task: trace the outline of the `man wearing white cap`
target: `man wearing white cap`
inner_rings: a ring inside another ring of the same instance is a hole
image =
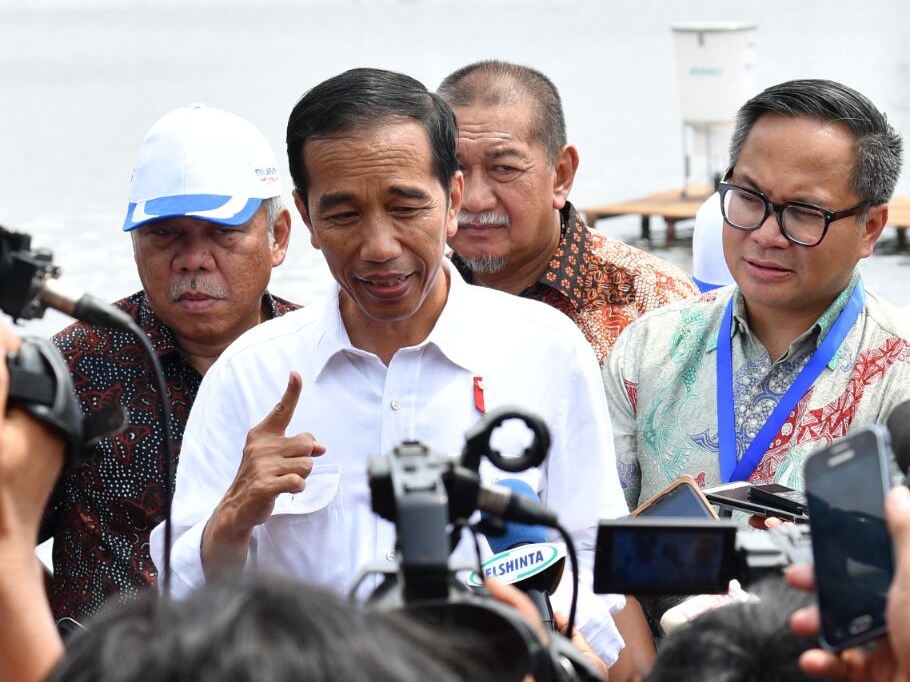
[[[250,122],[227,112],[198,105],[171,111],[152,126],[141,145],[129,189],[129,205],[123,229],[130,233],[142,290],[116,303],[149,335],[164,370],[173,417],[174,438],[178,444],[203,375],[228,344],[253,325],[299,307],[266,292],[272,268],[283,263],[290,236],[290,213],[281,204],[282,185],[273,153],[264,137]],[[54,336],[54,342],[66,359],[85,414],[119,401],[130,413],[130,423],[123,433],[100,441],[84,462],[61,481],[45,519],[41,538],[54,537],[51,599],[55,616],[81,619],[96,611],[113,594],[131,595],[156,581],[156,572],[148,554],[148,532],[164,518],[165,476],[163,429],[147,367],[134,340],[127,333],[76,323]]]

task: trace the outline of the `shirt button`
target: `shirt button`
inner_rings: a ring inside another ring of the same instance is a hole
[[[392,562],[396,561],[397,557],[397,553],[396,550],[388,550],[386,553],[385,558],[386,556],[387,561]]]
[[[398,398],[394,398],[391,402],[391,408],[395,411],[397,411],[401,409],[401,400]]]

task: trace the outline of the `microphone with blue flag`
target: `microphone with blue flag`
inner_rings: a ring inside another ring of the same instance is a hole
[[[539,611],[545,626],[551,630],[556,630],[549,596],[559,585],[565,567],[566,551],[564,544],[547,542],[547,528],[542,525],[533,525],[509,521],[504,524],[505,532],[501,535],[487,537],[489,545],[495,554],[482,564],[483,577],[473,573],[467,578],[468,585],[481,586],[485,577],[494,577],[502,582],[516,586],[528,595]],[[510,489],[513,493],[539,502],[539,496],[524,480],[512,478],[499,481],[497,485]],[[489,516],[484,513],[483,517],[489,520]]]

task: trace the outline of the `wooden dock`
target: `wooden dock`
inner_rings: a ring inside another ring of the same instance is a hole
[[[641,219],[641,238],[650,241],[650,220],[654,215],[662,218],[666,225],[666,243],[670,247],[675,240],[675,224],[681,220],[694,219],[697,210],[714,190],[710,185],[689,186],[684,190],[679,188],[662,191],[622,202],[581,209],[589,226],[593,226],[598,220],[628,215],[639,215]]]
[[[677,221],[694,219],[696,213],[707,197],[715,190],[709,185],[688,186],[685,190],[679,188],[662,191],[625,201],[579,209],[583,214],[588,225],[593,227],[598,220],[628,215],[637,215],[641,217],[641,238],[650,241],[650,219],[654,216],[662,218],[666,225],[666,246],[672,246],[675,240],[675,229]],[[898,247],[904,250],[907,246],[907,230],[910,225],[910,196],[893,197],[889,205],[889,225],[897,229]]]

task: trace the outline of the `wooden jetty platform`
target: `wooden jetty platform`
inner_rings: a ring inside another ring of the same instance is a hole
[[[628,215],[637,215],[641,217],[641,238],[650,241],[651,218],[655,216],[662,218],[666,226],[666,246],[672,246],[675,240],[676,222],[694,219],[697,210],[714,190],[710,185],[694,185],[684,189],[678,188],[661,191],[625,201],[579,209],[583,214],[588,225],[593,227],[598,220]],[[889,205],[889,225],[897,229],[898,245],[902,250],[907,248],[907,230],[910,225],[910,196],[893,197]]]

